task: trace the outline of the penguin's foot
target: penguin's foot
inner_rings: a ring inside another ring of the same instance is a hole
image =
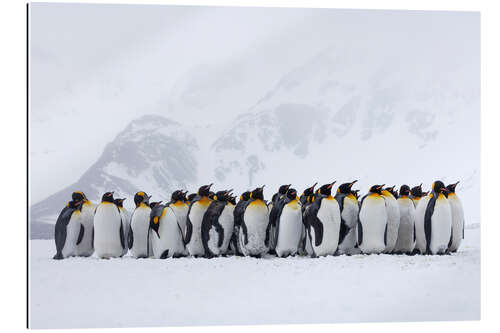
[[[62,253],[56,253],[56,255],[54,255],[53,259],[56,260],[60,260],[64,259],[64,255],[63,257]]]
[[[166,250],[161,254],[160,259],[164,259],[168,258],[169,250],[168,248],[167,250]]]

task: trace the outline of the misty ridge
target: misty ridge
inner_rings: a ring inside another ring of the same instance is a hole
[[[467,224],[479,223],[479,45],[459,14],[432,13],[424,18],[416,14],[394,16],[389,13],[371,14],[371,20],[362,12],[306,11],[299,15],[294,11],[286,11],[287,19],[277,16],[276,29],[258,31],[259,39],[242,28],[244,24],[251,26],[262,17],[262,9],[246,12],[235,10],[234,21],[243,21],[240,26],[233,22],[237,35],[225,36],[227,28],[212,31],[239,44],[238,53],[220,48],[225,57],[208,52],[205,59],[194,58],[194,52],[183,53],[187,59],[169,63],[163,58],[176,50],[167,46],[176,44],[185,52],[183,43],[171,44],[170,35],[178,43],[180,36],[165,33],[165,43],[158,43],[153,32],[134,51],[141,67],[135,68],[125,52],[100,73],[87,68],[78,68],[83,74],[66,75],[67,85],[59,88],[60,81],[50,82],[53,72],[56,78],[68,71],[62,56],[42,47],[43,38],[35,35],[32,114],[32,191],[37,191],[37,199],[30,209],[31,238],[52,238],[55,219],[73,191],[82,190],[91,201],[98,202],[105,191],[115,191],[117,197],[128,197],[123,206],[133,211],[133,194],[141,190],[153,195],[154,200],[168,201],[171,192],[177,189],[196,191],[201,184],[215,183],[214,189],[234,188],[235,194],[266,183],[265,196],[268,200],[279,185],[292,183],[299,191],[315,183],[341,182],[359,179],[357,188],[365,193],[371,184],[412,185],[423,183],[426,189],[436,178],[448,183],[461,181],[456,193],[463,199]],[[204,25],[196,24],[227,16],[228,9],[191,12],[184,8],[181,12],[194,23],[191,39],[204,44],[201,37]],[[97,38],[96,47],[100,47],[98,23],[87,33]],[[71,136],[82,138],[71,147],[63,143]],[[90,84],[82,87],[71,82],[78,79]],[[243,43],[248,36],[256,39],[248,46]],[[52,96],[48,90],[54,86],[60,93]],[[175,64],[185,66],[186,71],[175,70]],[[163,17],[159,14],[150,20],[155,23]],[[59,187],[49,184],[45,179],[52,179]],[[80,126],[70,126],[76,119]],[[83,44],[77,49],[84,53]]]

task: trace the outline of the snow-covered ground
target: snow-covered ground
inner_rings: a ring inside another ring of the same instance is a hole
[[[51,260],[55,248],[52,240],[31,240],[31,328],[64,328],[239,324],[321,323],[381,321],[476,320],[480,319],[480,228],[476,225],[465,230],[465,241],[457,254],[446,256],[424,256],[366,255],[331,257],[314,259],[298,257],[286,259],[269,258],[261,259],[234,257],[211,259],[193,259],[189,258],[161,260],[124,258],[108,260],[92,258],[72,258],[61,261]]]

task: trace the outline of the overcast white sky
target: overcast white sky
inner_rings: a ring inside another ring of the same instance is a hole
[[[393,37],[398,48],[397,40],[423,40],[439,55],[443,38],[456,39],[453,45],[460,46],[461,41],[469,43],[472,38],[479,45],[479,14],[463,13],[345,10],[321,9],[290,9],[121,5],[51,4],[31,3],[31,146],[32,204],[76,180],[98,158],[106,144],[133,119],[143,114],[158,113],[185,123],[206,124],[228,122],[237,114],[245,112],[270,90],[284,74],[305,62],[320,51],[332,45],[343,47],[365,45],[368,51],[378,55],[377,44],[385,45]],[[407,66],[418,60],[410,57],[406,61]],[[440,60],[453,62],[455,57]]]

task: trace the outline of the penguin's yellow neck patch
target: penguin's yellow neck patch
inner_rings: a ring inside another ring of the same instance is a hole
[[[347,196],[347,198],[348,198],[357,202],[357,200],[355,196],[351,193],[350,192]]]
[[[211,199],[206,196],[204,196],[200,198],[197,202],[201,205],[209,205],[211,201]]]
[[[185,206],[185,203],[181,201],[177,200],[179,201],[174,202],[172,205],[176,207],[180,207]]]
[[[329,196],[324,199],[327,200],[334,200],[334,196],[333,198],[330,194]]]
[[[445,195],[443,193],[439,193],[437,200],[442,200],[446,199]]]
[[[253,206],[263,206],[267,207],[264,202],[260,199],[255,199],[257,200],[254,200],[248,205]]]
[[[448,197],[451,197],[456,196],[456,193],[452,192],[451,191],[448,195]]]
[[[289,207],[295,210],[298,209],[300,209],[299,201],[296,199],[292,200],[288,203],[288,205]]]
[[[140,208],[144,208],[149,207],[143,202],[141,202],[138,207]]]
[[[102,200],[101,204],[115,204],[113,202],[103,201]]]

